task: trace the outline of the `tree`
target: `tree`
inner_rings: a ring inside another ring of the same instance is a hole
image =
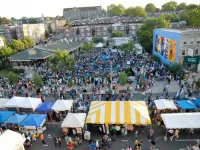
[[[184,68],[182,64],[178,63],[175,63],[170,66],[168,66],[168,70],[175,75],[177,74],[181,74],[179,73],[183,72]]]
[[[17,51],[21,51],[25,49],[25,47],[24,43],[20,40],[12,40],[12,45],[13,49],[16,49]]]
[[[193,9],[182,12],[182,19],[185,19],[187,21],[187,25],[191,27],[199,27],[200,25],[200,16],[199,18],[200,14],[200,8],[198,9]]]
[[[177,2],[173,1],[169,1],[171,2],[166,2],[166,3],[162,5],[162,11],[172,11],[176,10],[177,6]]]
[[[130,7],[125,10],[125,14],[126,16],[137,17],[145,17],[146,16],[146,12],[145,9],[139,6],[135,6],[137,7]]]
[[[66,22],[64,26],[65,27],[71,27],[71,24],[69,20],[66,20]]]
[[[185,8],[188,9],[198,9],[200,7],[196,4],[190,4]]]
[[[146,19],[144,22],[144,23],[140,28],[137,33],[137,38],[142,47],[146,50],[146,52],[150,53],[152,52],[153,42],[152,43],[153,39],[153,30],[156,28],[169,28],[169,21],[166,21],[164,17],[159,17],[161,18],[156,18]]]
[[[95,46],[93,42],[84,41],[81,46],[81,50],[83,50],[83,52],[89,53],[93,50]]]
[[[35,73],[32,80],[33,82],[36,87],[37,88],[43,85],[43,81],[40,75],[36,73],[36,75]]]
[[[29,24],[34,24],[38,23],[36,19],[34,18],[29,18],[28,21]]]
[[[35,44],[35,43],[31,37],[29,36],[27,36],[22,39],[26,41],[27,41],[28,47],[29,48],[33,47]]]
[[[124,51],[125,54],[127,55],[136,53],[135,42],[133,41],[129,41],[128,43],[124,44],[121,45],[120,48],[123,52]]]
[[[115,31],[113,32],[112,33],[112,37],[122,37],[123,35],[123,33],[119,31]]]
[[[164,16],[166,20],[170,21],[171,22],[181,21],[179,20],[181,19],[180,15],[174,14],[168,14]]]
[[[17,82],[18,78],[17,74],[16,74],[11,71],[9,71],[8,76],[8,80],[10,85],[13,85]]]
[[[49,35],[49,33],[46,29],[45,31],[45,38],[48,39]]]
[[[187,7],[186,3],[180,3],[177,7],[176,9],[179,10],[183,10]]]
[[[102,36],[95,35],[95,37],[94,35],[92,39],[93,43],[103,43],[104,41],[104,40]]]
[[[145,7],[145,11],[148,12],[156,12],[157,8],[156,7],[153,3],[148,3]]]
[[[119,81],[120,85],[123,86],[124,89],[124,86],[127,82],[128,81],[127,74],[123,72],[121,74],[120,72]]]
[[[1,18],[0,16],[0,25],[9,24],[13,23],[12,22],[11,20],[4,17]]]
[[[119,4],[119,5],[112,4],[108,6],[107,9],[107,13],[108,11],[111,15],[116,16],[122,16],[124,14],[125,8],[123,5]]]
[[[68,86],[70,89],[73,85],[73,82],[71,78],[69,79],[68,80]]]
[[[0,54],[5,57],[8,57],[14,54],[15,52],[12,48],[7,46],[3,46],[0,50]]]

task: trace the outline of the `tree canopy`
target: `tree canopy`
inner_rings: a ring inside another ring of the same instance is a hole
[[[112,33],[112,37],[122,37],[123,35],[124,34],[120,31],[115,31],[113,32]]]
[[[40,75],[38,74],[34,74],[33,79],[32,80],[34,84],[37,88],[43,85],[43,81]]]
[[[2,46],[4,47],[1,47],[0,51],[0,55],[6,57],[8,57],[14,54],[14,50],[10,47],[6,46]]]
[[[0,17],[0,25],[7,24],[11,24],[13,22],[11,20],[4,17]]]
[[[95,43],[103,43],[104,41],[103,37],[101,36],[95,35],[94,37],[93,35],[92,41]]]
[[[16,74],[11,71],[9,71],[8,76],[8,80],[10,85],[13,85],[17,82],[18,78],[17,74]]]
[[[112,4],[108,6],[107,9],[107,13],[108,11],[111,15],[116,16],[120,16],[124,15],[125,7],[121,4],[118,5]]]
[[[152,43],[153,39],[153,30],[156,28],[169,28],[169,21],[165,20],[164,16],[159,18],[155,18],[147,19],[144,21],[144,23],[140,28],[137,33],[138,40],[141,45],[145,50],[146,52],[150,53],[152,52],[153,42]]]
[[[135,45],[135,42],[133,41],[129,41],[129,42],[121,45],[120,48],[123,52],[124,50],[125,55],[126,53],[127,55],[136,53],[136,49],[134,45]]]
[[[166,20],[170,21],[171,22],[180,21],[181,18],[180,15],[174,14],[168,14],[164,16]]]
[[[171,2],[167,2],[162,5],[162,11],[175,11],[177,7],[177,2],[175,1],[169,1]]]
[[[156,6],[152,3],[148,3],[145,7],[146,12],[156,12],[157,10]]]
[[[89,53],[93,50],[95,46],[93,42],[84,41],[81,46],[81,50],[84,52]]]
[[[187,25],[191,27],[200,27],[200,8],[198,9],[192,9],[183,11],[181,17],[182,15],[182,19],[185,19],[187,21]]]
[[[120,73],[119,78],[119,82],[121,86],[124,86],[127,82],[128,81],[127,74],[125,72],[121,72],[123,73]]]
[[[71,24],[69,20],[66,20],[66,22],[64,26],[67,27],[71,27]]]
[[[176,9],[178,10],[182,10],[186,9],[187,5],[186,3],[180,3],[177,7]]]
[[[130,7],[125,10],[125,14],[126,16],[137,17],[145,17],[147,15],[145,9],[143,7],[137,6],[135,7]]]

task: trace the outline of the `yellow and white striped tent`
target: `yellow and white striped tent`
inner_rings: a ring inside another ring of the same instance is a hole
[[[90,108],[86,121],[86,123],[97,124],[127,124],[146,125],[151,124],[151,122],[148,110],[145,102],[143,101],[94,101],[96,102],[92,102]]]

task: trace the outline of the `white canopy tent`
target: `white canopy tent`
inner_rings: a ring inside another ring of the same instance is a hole
[[[8,102],[10,99],[2,98],[0,98],[0,109],[3,108],[4,108],[4,104]]]
[[[3,149],[8,150],[25,150],[24,147],[23,142],[24,144],[25,138],[23,138],[21,134],[10,130],[6,130],[0,137],[0,148],[3,150]]]
[[[64,111],[69,110],[67,111],[71,110],[73,102],[73,100],[57,100],[54,105],[53,105],[51,109],[55,111]]]
[[[4,104],[4,107],[9,108],[15,108],[19,107],[19,104],[23,103],[23,101],[27,98],[25,97],[19,97],[15,96],[11,98],[8,102]]]
[[[86,113],[68,113],[61,126],[62,128],[66,127],[73,128],[83,128],[84,126],[85,121],[86,117]]]
[[[173,100],[165,99],[161,99],[157,100],[154,100],[154,102],[156,106],[156,108],[160,110],[167,109],[175,109],[176,111],[177,108]]]
[[[103,43],[99,43],[94,47],[97,48],[102,48],[103,47]]]
[[[169,129],[171,128],[175,129],[176,128],[180,129],[189,128],[187,129],[196,128],[200,128],[200,113],[171,113],[169,114],[161,114],[161,116],[165,125],[165,127]]]

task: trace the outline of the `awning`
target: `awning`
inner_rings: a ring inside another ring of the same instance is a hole
[[[15,114],[15,111],[0,111],[0,124],[4,124],[9,118]]]
[[[175,105],[173,100],[164,99],[160,99],[158,100],[154,100],[154,102],[156,106],[156,108],[160,110],[167,109],[177,109],[176,105]]]
[[[25,127],[26,126],[41,127],[46,119],[47,115],[45,114],[30,114],[29,116],[28,114],[28,118],[27,116],[24,121],[20,124],[20,126]]]
[[[0,98],[0,108],[4,108],[4,104],[8,102],[10,99],[2,98]]]
[[[73,100],[57,100],[54,105],[53,105],[51,109],[55,111],[64,111],[69,110],[67,111],[71,110],[72,106]]]
[[[187,100],[179,100],[181,101],[176,101],[179,107],[184,110],[187,109],[192,109],[190,110],[194,109],[198,109],[197,108],[191,101]]]
[[[171,128],[175,129],[176,128],[182,129],[186,128],[190,129],[191,128],[200,128],[200,113],[172,113],[168,114],[161,114],[161,116],[166,128],[170,129]]]
[[[29,115],[24,115],[16,114],[8,120],[7,123],[15,124],[19,124]]]
[[[84,126],[85,121],[86,117],[86,113],[68,113],[61,126],[63,129],[63,127],[76,128],[83,128]]]
[[[96,102],[92,102],[90,108],[86,121],[86,123],[97,124],[134,124],[139,125],[141,124],[146,125],[151,124],[151,122],[146,104],[144,101],[94,101]]]
[[[200,99],[196,99],[196,100],[191,101],[196,104],[196,105],[200,107]]]
[[[44,102],[40,104],[36,109],[37,112],[49,112],[54,104],[53,102]]]

